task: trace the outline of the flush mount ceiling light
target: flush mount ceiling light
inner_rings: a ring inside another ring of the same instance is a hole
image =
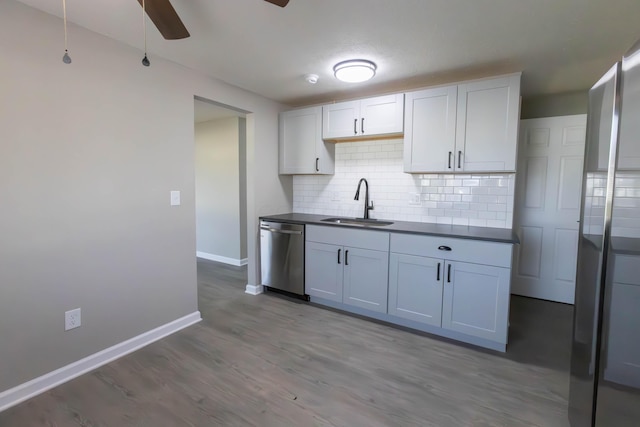
[[[352,83],[364,82],[372,78],[375,74],[377,67],[375,63],[367,60],[348,60],[336,64],[333,69],[336,78],[342,81]]]

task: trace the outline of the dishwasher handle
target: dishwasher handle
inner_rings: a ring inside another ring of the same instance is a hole
[[[298,235],[302,235],[303,233],[302,231],[292,230],[287,230],[277,229],[269,227],[261,226],[260,229],[265,230],[271,232],[283,234]]]

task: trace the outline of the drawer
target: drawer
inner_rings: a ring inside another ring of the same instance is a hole
[[[397,253],[458,261],[511,268],[513,245],[508,243],[502,243],[468,239],[398,233],[391,233],[390,240],[390,252]],[[439,247],[446,247],[452,250],[440,250]]]
[[[389,233],[385,232],[364,230],[348,228],[340,226],[324,226],[306,225],[306,240],[315,242],[345,246],[382,251],[389,251]]]

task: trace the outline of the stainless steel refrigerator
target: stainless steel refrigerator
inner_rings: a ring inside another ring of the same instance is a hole
[[[640,41],[623,58],[621,62],[615,64],[590,91],[580,227],[574,316],[569,407],[569,417],[572,427],[593,426],[613,427],[640,426]]]

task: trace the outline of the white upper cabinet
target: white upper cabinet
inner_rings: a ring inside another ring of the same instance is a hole
[[[451,86],[406,93],[405,101],[404,171],[409,172],[437,171],[442,172],[452,170],[453,153],[455,149],[456,115],[457,107],[457,86]]]
[[[456,166],[460,171],[471,172],[516,171],[517,136],[519,120],[520,74],[511,76],[462,84],[458,86],[458,107],[456,137]]]
[[[335,138],[359,136],[360,134],[358,121],[360,116],[360,101],[349,101],[326,105],[322,107],[323,114],[322,121],[322,138],[326,139]]]
[[[517,133],[519,116],[520,74],[513,75],[408,93],[406,94],[405,143],[404,157],[405,172],[426,173],[457,172],[514,172],[516,167]]]
[[[322,108],[321,106],[288,111],[279,114],[279,174],[334,174],[335,144],[325,143],[322,139]]]
[[[326,105],[322,107],[323,114],[322,123],[322,139],[328,139],[362,138],[371,136],[399,134],[403,133],[404,119],[404,94],[396,94]]]

